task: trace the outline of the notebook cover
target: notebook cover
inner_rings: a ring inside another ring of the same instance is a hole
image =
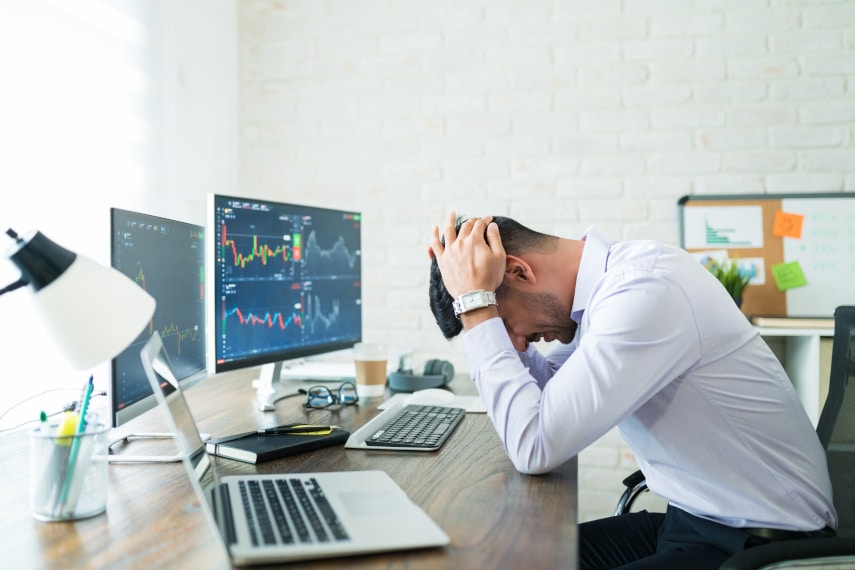
[[[239,439],[221,438],[228,442],[219,443],[217,439],[209,440],[206,445],[207,451],[215,455],[253,464],[289,456],[326,447],[345,443],[350,434],[348,431],[336,428],[329,435],[269,434],[263,435],[253,434]]]

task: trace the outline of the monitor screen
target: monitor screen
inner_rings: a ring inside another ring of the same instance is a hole
[[[209,326],[208,367],[212,373],[277,362],[349,348],[361,340],[362,322],[361,299],[361,215],[357,212],[329,209],[246,198],[210,195],[208,207],[209,273]]]
[[[111,388],[112,418],[114,427],[121,425],[157,404],[141,362],[140,351],[154,332],[158,332],[178,377],[185,383],[194,382],[206,376],[205,327],[205,232],[202,226],[124,210],[111,208],[111,265],[133,280],[155,298],[157,305],[152,319],[135,341],[112,361]]]

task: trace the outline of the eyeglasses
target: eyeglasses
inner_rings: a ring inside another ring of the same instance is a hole
[[[359,400],[355,384],[351,382],[343,382],[335,392],[331,389],[325,386],[316,386],[309,388],[306,392],[306,401],[303,408],[319,409],[328,407],[334,405],[340,405],[344,406],[349,405],[356,404]]]

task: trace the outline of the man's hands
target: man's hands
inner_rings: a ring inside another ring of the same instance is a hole
[[[451,296],[456,299],[464,293],[481,289],[494,292],[502,283],[506,262],[506,254],[501,241],[498,226],[492,222],[492,217],[482,218],[470,218],[461,225],[459,235],[455,230],[456,214],[450,211],[443,233],[445,244],[442,244],[438,226],[432,227],[432,238],[428,252],[430,257],[436,259],[446,288]]]

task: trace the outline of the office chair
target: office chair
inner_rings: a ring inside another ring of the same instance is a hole
[[[731,557],[721,566],[721,570],[754,570],[794,568],[855,569],[855,306],[841,306],[834,310],[834,331],[830,375],[829,390],[817,427],[817,433],[826,453],[833,492],[833,498],[839,521],[837,537],[780,541],[750,548]],[[618,503],[615,515],[627,513],[636,499],[647,490],[643,475],[640,470],[624,479],[625,490]]]

